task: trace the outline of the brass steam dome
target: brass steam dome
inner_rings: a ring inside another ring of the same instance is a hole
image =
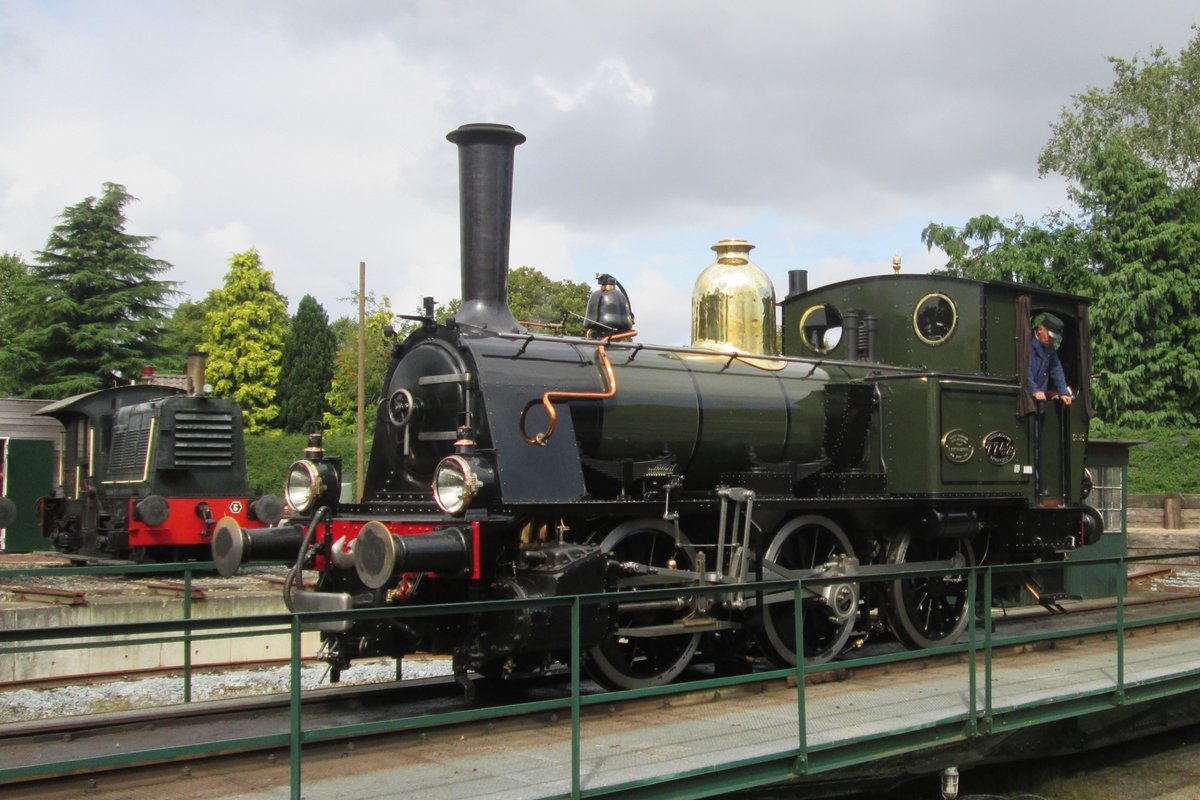
[[[754,246],[742,239],[723,239],[710,248],[718,253],[717,260],[700,274],[695,283],[692,298],[692,346],[741,353],[775,354],[776,329],[775,318],[775,295],[772,283],[764,271],[750,260],[749,252]]]

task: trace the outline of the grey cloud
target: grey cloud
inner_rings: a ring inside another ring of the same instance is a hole
[[[218,285],[226,266],[205,231],[229,229],[254,238],[297,300],[308,274],[341,281],[333,265],[368,259],[376,269],[412,279],[457,269],[457,241],[444,223],[456,210],[455,154],[443,135],[463,122],[488,120],[512,124],[530,137],[517,153],[515,213],[562,237],[552,252],[629,235],[640,241],[695,235],[702,258],[717,221],[765,217],[789,224],[774,247],[836,246],[811,232],[893,230],[900,219],[952,221],[972,214],[1044,211],[1059,187],[1036,178],[1036,155],[1070,94],[1112,81],[1106,55],[1129,57],[1159,44],[1175,52],[1193,35],[1194,3],[1175,2],[839,3],[609,0],[605,2],[217,2],[151,5],[113,1],[103,6],[66,2],[56,14],[34,4],[0,8],[0,65],[23,51],[20,85],[0,74],[0,102],[11,120],[0,132],[0,185],[21,187],[0,197],[0,251],[41,247],[57,213],[110,179],[125,182],[140,198],[137,232],[172,231],[171,247],[194,297]],[[67,130],[82,144],[69,160],[37,134],[40,125]],[[154,185],[146,188],[109,169],[131,164]],[[100,96],[71,79],[85,63]],[[841,252],[805,252],[802,261],[846,259]],[[645,253],[640,264],[670,264],[660,253]]]

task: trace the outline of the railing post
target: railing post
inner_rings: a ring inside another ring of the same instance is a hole
[[[185,704],[191,703],[192,693],[191,633],[190,624],[192,608],[192,570],[189,566],[184,573],[183,616],[185,623],[190,623],[184,629],[183,644],[183,699]]]
[[[993,710],[993,681],[992,677],[993,657],[992,615],[993,597],[993,573],[992,566],[985,567],[984,580],[984,670],[985,687],[984,716],[988,730],[990,733]]]
[[[581,692],[580,688],[581,650],[580,638],[581,608],[580,596],[576,595],[572,598],[571,613],[571,699],[572,721],[571,728],[572,768],[572,783],[571,794],[572,800],[578,800],[581,796]]]
[[[290,731],[290,800],[301,800],[301,751],[302,739],[301,716],[301,689],[302,685],[301,668],[301,628],[299,616],[294,614],[291,621]]]
[[[802,581],[796,581],[793,592],[796,670],[797,714],[799,754],[797,758],[796,771],[801,774],[807,774],[808,759],[806,715],[806,704],[804,642],[803,598]]]
[[[977,624],[976,619],[978,606],[976,594],[977,590],[977,567],[972,567],[968,573],[968,584],[967,613],[969,617],[969,628],[968,632],[969,654],[968,658],[969,670],[969,712],[968,735],[973,736],[978,733],[977,662]]]
[[[1120,556],[1114,567],[1119,571],[1117,577],[1116,631],[1117,643],[1117,685],[1116,700],[1118,705],[1125,705],[1125,600],[1128,579],[1127,567],[1124,556]]]

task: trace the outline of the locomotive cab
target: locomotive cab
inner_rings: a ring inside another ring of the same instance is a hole
[[[864,380],[875,387],[879,406],[879,435],[871,441],[880,464],[905,464],[904,470],[886,470],[886,495],[897,498],[1009,498],[1030,509],[1079,508],[1084,498],[1084,453],[1091,414],[1088,298],[1013,284],[933,275],[888,275],[847,281],[790,295],[782,303],[785,354],[880,366]],[[1055,394],[1039,409],[1026,387],[1033,327],[1047,313],[1063,321],[1063,334],[1057,352],[1075,402],[1067,405]],[[1103,532],[1091,515],[1082,528],[1066,523],[1060,526],[1045,524],[1054,514],[1026,515],[1003,546],[1035,558],[1046,550],[1067,550]]]

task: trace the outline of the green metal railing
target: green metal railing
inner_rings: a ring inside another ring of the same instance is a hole
[[[182,619],[121,624],[87,625],[50,629],[0,630],[0,657],[59,649],[177,643],[183,647],[183,702],[192,701],[191,644],[209,639],[287,634],[290,638],[290,719],[288,732],[56,763],[53,770],[78,772],[158,758],[176,759],[236,748],[288,748],[291,753],[291,797],[300,798],[304,746],[333,740],[546,712],[570,714],[570,789],[556,797],[644,796],[648,797],[714,794],[857,765],[881,756],[991,734],[999,725],[1008,731],[1200,688],[1200,669],[1185,670],[1155,681],[1127,683],[1125,638],[1136,627],[1198,619],[1196,611],[1158,613],[1137,621],[1126,619],[1126,578],[1129,564],[1199,556],[1198,551],[1162,556],[1119,557],[1057,564],[1053,567],[1115,570],[1118,589],[1112,621],[1058,630],[997,637],[993,622],[993,589],[998,576],[1047,566],[1030,564],[885,573],[858,580],[862,585],[901,578],[966,576],[969,626],[964,641],[917,652],[894,652],[816,665],[802,663],[783,669],[708,678],[643,689],[594,693],[583,692],[580,626],[586,609],[630,597],[624,593],[490,601],[433,606],[382,608],[214,619],[193,617],[191,602],[193,572],[211,570],[211,564],[0,570],[0,582],[17,576],[98,575],[181,572],[184,580]],[[302,708],[302,632],[319,624],[335,621],[406,620],[422,617],[503,614],[522,609],[569,609],[571,622],[570,693],[564,697],[343,725],[305,729]],[[794,677],[797,739],[790,747],[765,756],[658,775],[654,779],[587,786],[584,781],[582,719],[588,709],[603,704],[711,690]],[[933,655],[964,657],[968,699],[965,708],[947,711],[936,723],[908,726],[863,739],[850,737],[814,743],[809,735],[808,677],[826,670],[896,664]],[[1093,634],[1113,634],[1117,677],[1111,686],[1056,696],[1055,702],[997,707],[993,693],[993,663],[997,646],[1011,647]],[[801,610],[806,588],[846,580],[842,578],[800,582],[773,581],[736,586],[695,586],[638,591],[639,601],[743,592],[791,592],[794,609]],[[47,770],[37,764],[0,768],[0,783],[37,777]],[[804,642],[804,613],[794,613],[796,643]]]

